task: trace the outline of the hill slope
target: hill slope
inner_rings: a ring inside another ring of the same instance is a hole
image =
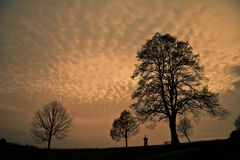
[[[0,147],[0,158],[4,157],[4,159],[21,159],[28,160],[32,159],[37,160],[74,160],[112,160],[124,160],[122,159],[131,160],[159,160],[188,160],[192,159],[196,160],[205,159],[220,159],[222,160],[235,159],[234,157],[238,156],[237,151],[237,146],[231,144],[226,140],[213,140],[211,141],[204,141],[200,142],[186,143],[176,146],[167,145],[163,145],[143,147],[115,148],[97,149],[54,149],[49,151],[45,149],[39,149],[34,147],[14,145],[9,144]]]

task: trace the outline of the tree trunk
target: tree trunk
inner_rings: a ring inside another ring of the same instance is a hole
[[[51,142],[51,137],[50,135],[48,142],[48,150],[50,150]]]
[[[128,146],[128,138],[126,136],[125,139],[126,149]]]
[[[187,137],[187,133],[185,136],[189,142],[190,144],[191,142],[188,136]]]
[[[170,118],[169,121],[169,125],[171,133],[171,144],[174,145],[179,144],[180,143],[178,137],[176,129],[176,118]]]

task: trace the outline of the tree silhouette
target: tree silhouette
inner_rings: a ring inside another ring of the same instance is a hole
[[[53,101],[44,106],[42,110],[35,113],[35,116],[32,122],[32,127],[31,131],[34,139],[39,142],[47,142],[48,144],[48,149],[50,149],[50,148],[52,137],[54,137],[58,139],[62,139],[67,136],[67,133],[72,124],[72,118],[70,118],[66,111],[66,110],[61,103],[57,101]]]
[[[139,129],[138,128],[138,124],[137,122],[131,113],[130,111],[124,110],[121,114],[119,118],[114,120],[113,124],[112,125],[112,129],[110,131],[110,136],[111,136],[113,140],[119,141],[123,138],[125,139],[126,147],[128,147],[128,139],[129,137],[134,135],[138,133]]]
[[[160,33],[156,33],[153,37],[146,42],[137,53],[137,57],[139,64],[136,65],[136,69],[133,73],[132,78],[138,78],[138,86],[132,95],[132,97],[135,101],[131,107],[136,113],[140,121],[145,122],[146,120],[150,120],[154,123],[164,119],[168,120],[171,133],[171,144],[178,144],[179,142],[178,136],[176,130],[176,119],[179,114],[191,114],[199,118],[200,116],[200,111],[204,111],[208,113],[212,116],[222,116],[227,113],[225,109],[219,106],[218,100],[217,98],[218,94],[209,91],[207,84],[206,86],[207,79],[204,75],[204,67],[199,65],[199,55],[193,53],[191,47],[187,42],[181,41],[177,41],[176,37],[174,37],[168,34],[162,36]]]
[[[191,120],[186,117],[185,117],[180,120],[178,126],[177,124],[177,129],[180,136],[183,137],[185,136],[189,142],[191,142],[189,138],[189,137],[192,133],[193,126],[192,125]]]
[[[232,131],[230,135],[229,139],[228,139],[231,145],[240,145],[240,130],[237,129],[237,130]]]
[[[236,129],[239,130],[240,130],[240,116],[238,116],[235,120],[234,124]]]

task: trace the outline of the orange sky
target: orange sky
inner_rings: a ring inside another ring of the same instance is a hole
[[[117,143],[111,140],[109,132],[114,118],[117,118],[123,109],[127,109],[131,101],[130,96],[136,82],[129,78],[135,68],[137,50],[150,38],[157,32],[164,34],[169,33],[175,36],[180,40],[189,41],[193,48],[194,52],[200,54],[201,63],[205,66],[206,75],[210,80],[209,87],[220,94],[220,102],[232,113],[227,120],[221,121],[209,118],[202,119],[199,123],[194,124],[194,133],[191,139],[198,140],[227,137],[233,129],[233,121],[240,112],[239,100],[240,90],[240,0],[206,0],[196,1],[184,0],[180,1],[156,0],[80,0],[76,1],[50,0],[33,1],[29,0],[9,0],[0,2],[0,137],[4,137],[9,141],[25,144],[33,144],[30,131],[31,123],[35,111],[48,102],[56,99],[62,101],[74,119],[74,124],[69,137],[62,141],[53,141],[53,147],[102,147],[123,146],[124,142]],[[159,144],[169,140],[169,130],[163,121],[155,130],[148,130],[143,127],[137,136],[130,138],[129,145],[143,145],[143,135],[148,134],[150,144]]]

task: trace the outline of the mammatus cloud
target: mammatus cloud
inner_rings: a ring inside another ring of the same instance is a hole
[[[69,146],[74,146],[76,139],[82,147],[87,146],[93,147],[100,146],[109,146],[118,145],[111,141],[108,133],[114,118],[131,103],[130,95],[136,83],[130,79],[136,63],[136,54],[138,49],[156,32],[173,34],[180,40],[189,41],[195,53],[200,54],[201,63],[205,66],[206,74],[210,80],[210,88],[222,94],[221,98],[225,106],[232,108],[228,105],[236,106],[226,98],[229,92],[235,92],[236,88],[235,84],[239,79],[240,47],[240,40],[239,1],[234,0],[217,2],[204,0],[199,2],[190,1],[157,1],[138,0],[128,1],[106,0],[100,1],[96,0],[66,1],[30,1],[26,0],[20,1],[0,1],[0,104],[1,116],[0,128],[5,130],[3,135],[11,140],[26,143],[32,143],[30,139],[29,129],[33,113],[42,105],[53,99],[60,99],[68,108],[75,120],[74,127],[69,141]],[[147,131],[143,129],[139,136],[133,139],[133,144],[142,144],[138,141],[144,133],[150,133],[153,138],[152,143],[160,143],[168,139],[168,131],[164,132],[162,137],[158,136],[159,132]],[[88,144],[81,138],[90,134],[94,141]],[[22,126],[17,129],[14,122],[21,122]],[[11,136],[9,133],[22,132],[17,136]],[[196,134],[196,139],[201,138],[201,134]],[[98,141],[99,137],[107,142]],[[25,134],[29,136],[21,141]],[[3,121],[9,121],[9,124],[4,124]],[[21,113],[28,116],[21,116]]]

